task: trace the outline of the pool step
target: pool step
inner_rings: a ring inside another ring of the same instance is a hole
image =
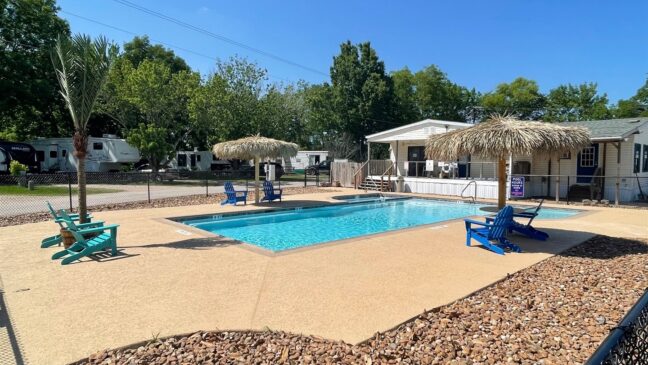
[[[370,178],[368,177],[359,185],[359,189],[366,190],[377,191],[388,192],[392,191],[391,183],[387,180],[382,181],[379,179]]]

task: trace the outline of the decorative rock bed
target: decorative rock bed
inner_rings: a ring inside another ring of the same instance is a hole
[[[203,332],[161,340],[154,340],[128,348],[100,351],[77,364],[270,364],[283,363],[306,364],[431,364],[435,363],[470,364],[519,363],[526,364],[578,364],[586,360],[602,340],[640,296],[648,285],[648,242],[599,236],[509,277],[479,292],[446,306],[427,312],[384,333],[379,333],[361,344],[355,345],[308,336],[270,331],[233,331]]]
[[[224,199],[225,193],[218,193],[207,196],[205,194],[153,199],[150,204],[146,201],[139,201],[120,203],[97,205],[90,206],[88,209],[94,212],[101,211],[154,208],[209,204],[213,204]],[[51,215],[45,211],[40,213],[32,213],[6,217],[0,217],[0,227],[47,221],[51,219]],[[320,191],[318,187],[288,187],[283,189],[285,195],[316,193]],[[247,198],[248,201],[254,201],[254,191],[249,191]],[[330,189],[326,192],[336,192]],[[45,209],[45,204],[43,201],[43,206]]]

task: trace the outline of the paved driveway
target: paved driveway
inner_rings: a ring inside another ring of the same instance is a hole
[[[45,201],[50,201],[55,208],[69,209],[70,205],[70,199],[68,195],[42,196],[0,195],[0,216],[9,216],[27,213],[41,212],[46,211]],[[90,194],[87,196],[88,206],[139,201],[144,201],[148,199],[148,191],[146,185],[122,185],[94,184],[89,187],[95,188],[118,189],[122,191],[111,193]],[[204,194],[206,193],[205,186],[155,185],[150,185],[150,195],[151,199],[155,199],[182,196]],[[208,189],[210,194],[217,193],[221,193],[225,190],[221,182],[216,185],[210,185]],[[298,186],[304,183],[300,182],[282,182],[281,186]],[[78,206],[76,196],[72,196],[72,205],[75,209]]]

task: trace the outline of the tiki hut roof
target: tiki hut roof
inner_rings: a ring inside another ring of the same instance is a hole
[[[218,158],[233,159],[238,159],[247,160],[257,158],[289,157],[297,154],[299,148],[297,144],[264,137],[258,135],[243,138],[237,140],[224,142],[214,145],[213,152]]]
[[[589,133],[586,128],[577,126],[571,127],[542,122],[520,121],[510,117],[502,116],[493,116],[488,120],[469,128],[457,130],[442,134],[430,136],[426,144],[426,158],[447,161],[454,160],[467,155],[474,155],[493,159],[508,158],[508,154],[523,155],[544,154],[548,155],[580,149],[591,144]]]

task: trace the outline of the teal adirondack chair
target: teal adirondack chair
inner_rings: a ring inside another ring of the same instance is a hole
[[[64,226],[65,221],[71,221],[75,222],[80,220],[79,214],[68,214],[64,217],[58,212],[53,208],[50,202],[46,201],[47,206],[50,213],[54,221],[61,228],[67,229],[68,227]],[[45,248],[50,247],[56,245],[60,245],[62,241],[60,234],[57,234],[52,236],[44,238],[41,243],[41,248]],[[103,224],[103,222],[91,222],[92,216],[87,213],[86,218],[88,221],[87,223],[75,224],[80,228],[90,228],[98,226]]]
[[[81,229],[72,221],[66,221],[68,228],[77,241],[67,249],[58,252],[52,255],[52,260],[62,258],[61,264],[65,265],[99,251],[110,250],[113,256],[117,254],[117,229],[119,225],[113,224]],[[85,237],[90,234],[99,234],[92,237]],[[61,213],[66,214],[63,210]]]
[[[466,235],[466,245],[471,246],[471,240],[474,239],[493,252],[504,255],[505,251],[509,250],[513,252],[521,252],[520,247],[508,240],[506,236],[508,229],[513,221],[513,207],[507,205],[499,211],[495,217],[484,222],[469,219],[465,219]],[[478,228],[472,226],[474,225],[482,226]]]

